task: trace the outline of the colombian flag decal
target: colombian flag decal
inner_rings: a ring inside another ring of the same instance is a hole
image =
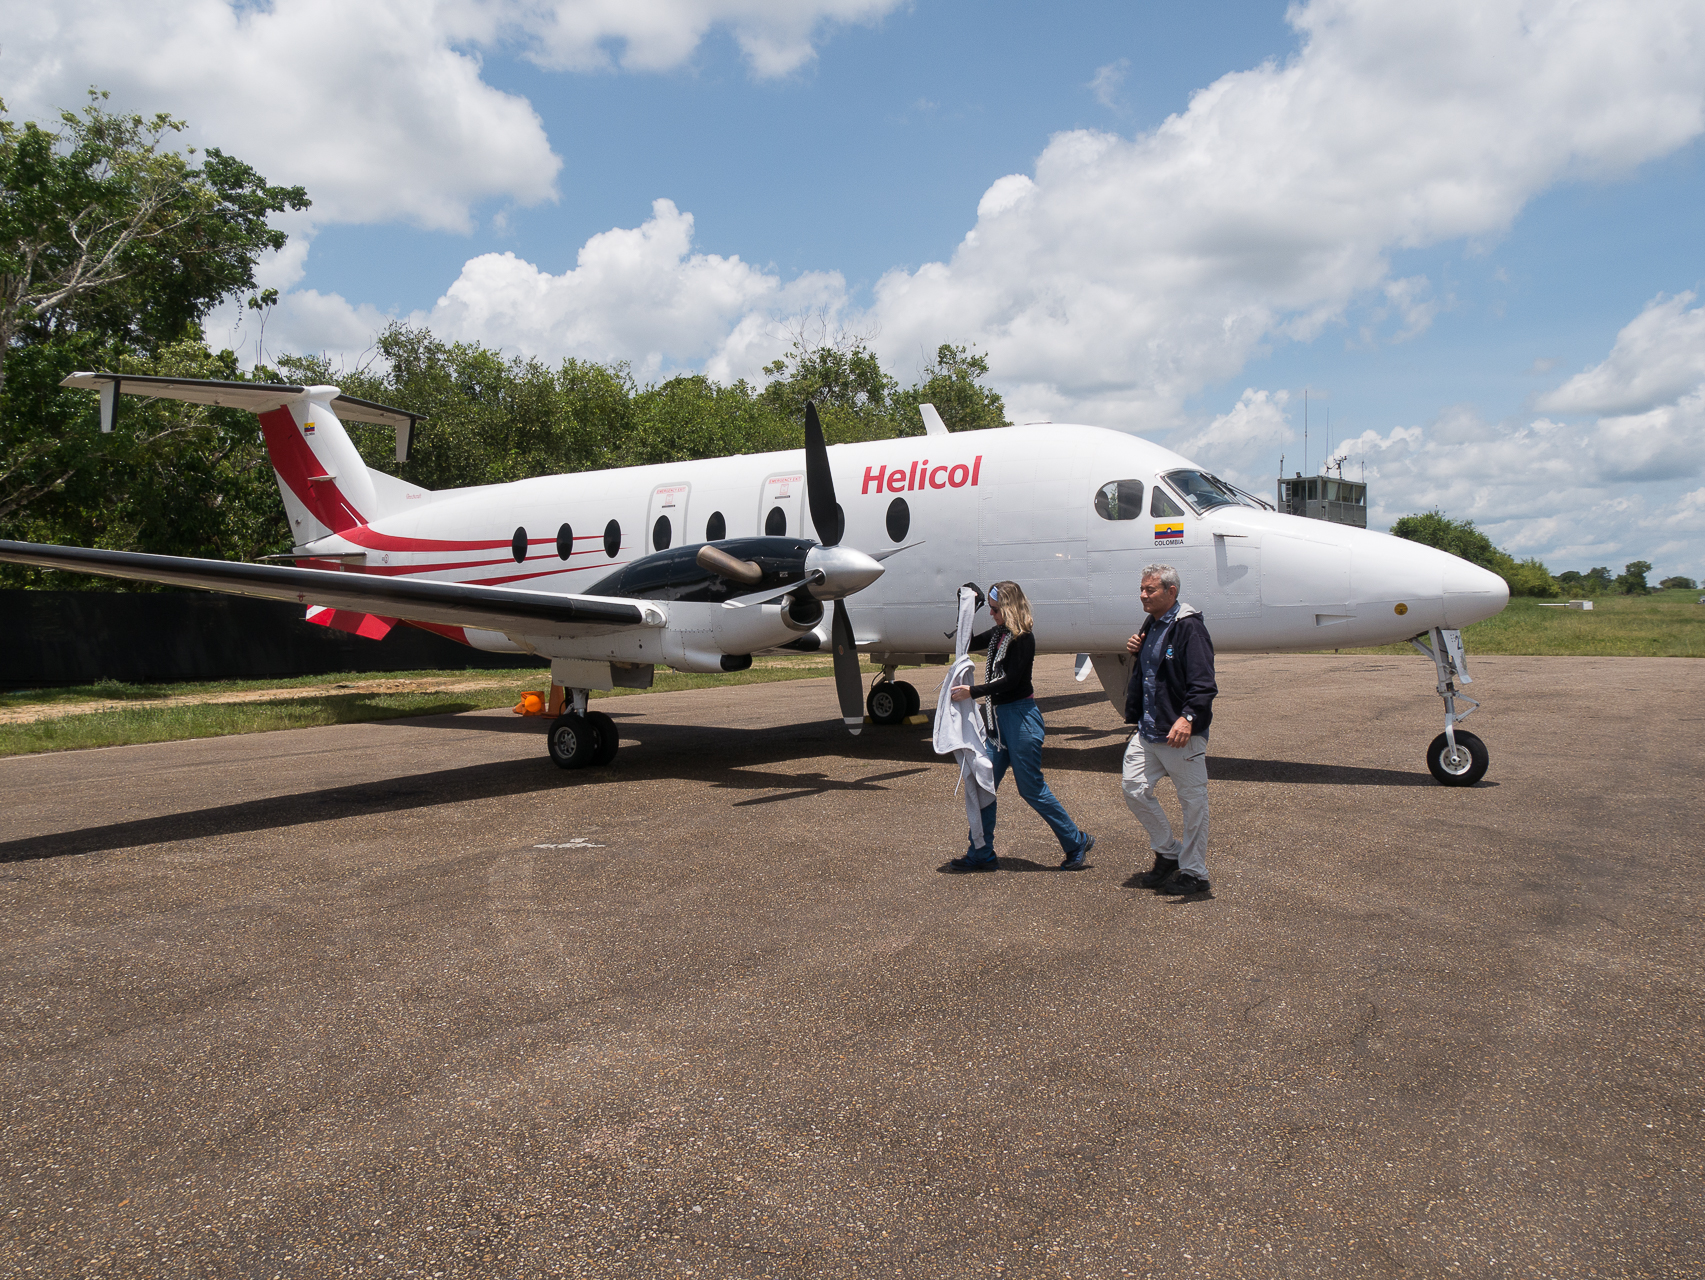
[[[1184,530],[1182,523],[1164,523],[1155,525],[1154,540],[1156,544],[1182,543]]]

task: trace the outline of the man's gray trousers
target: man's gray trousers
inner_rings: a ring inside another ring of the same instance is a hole
[[[1176,861],[1180,870],[1208,879],[1205,855],[1209,833],[1209,813],[1207,789],[1206,738],[1195,734],[1183,748],[1146,741],[1133,732],[1124,757],[1121,786],[1128,806],[1148,832],[1153,850],[1162,857]],[[1155,789],[1162,776],[1172,778],[1181,805],[1184,831],[1181,839],[1176,836],[1165,813],[1155,796]]]

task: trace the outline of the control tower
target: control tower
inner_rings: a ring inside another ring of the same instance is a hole
[[[1277,507],[1280,512],[1363,528],[1367,528],[1367,484],[1324,475],[1304,476],[1299,472],[1292,478],[1279,478],[1277,482]]]

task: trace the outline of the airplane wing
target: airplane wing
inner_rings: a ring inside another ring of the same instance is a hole
[[[0,561],[96,575],[190,587],[301,604],[330,606],[409,620],[506,632],[537,633],[564,627],[591,632],[630,626],[664,626],[666,614],[652,602],[550,593],[510,588],[303,568],[19,542],[0,540]]]

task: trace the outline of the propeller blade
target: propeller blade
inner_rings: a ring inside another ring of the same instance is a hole
[[[739,608],[765,603],[798,591],[803,586],[808,587],[823,582],[826,578],[821,570],[812,569],[806,572],[800,580],[762,592],[742,596],[722,602],[722,608]]]
[[[831,636],[837,693],[844,722],[851,733],[857,736],[862,730],[864,715],[863,683],[849,615],[842,599],[834,601]]]
[[[807,498],[812,521],[822,546],[836,546],[844,531],[844,514],[836,499],[825,439],[814,403],[807,402],[806,410],[805,441]]]

